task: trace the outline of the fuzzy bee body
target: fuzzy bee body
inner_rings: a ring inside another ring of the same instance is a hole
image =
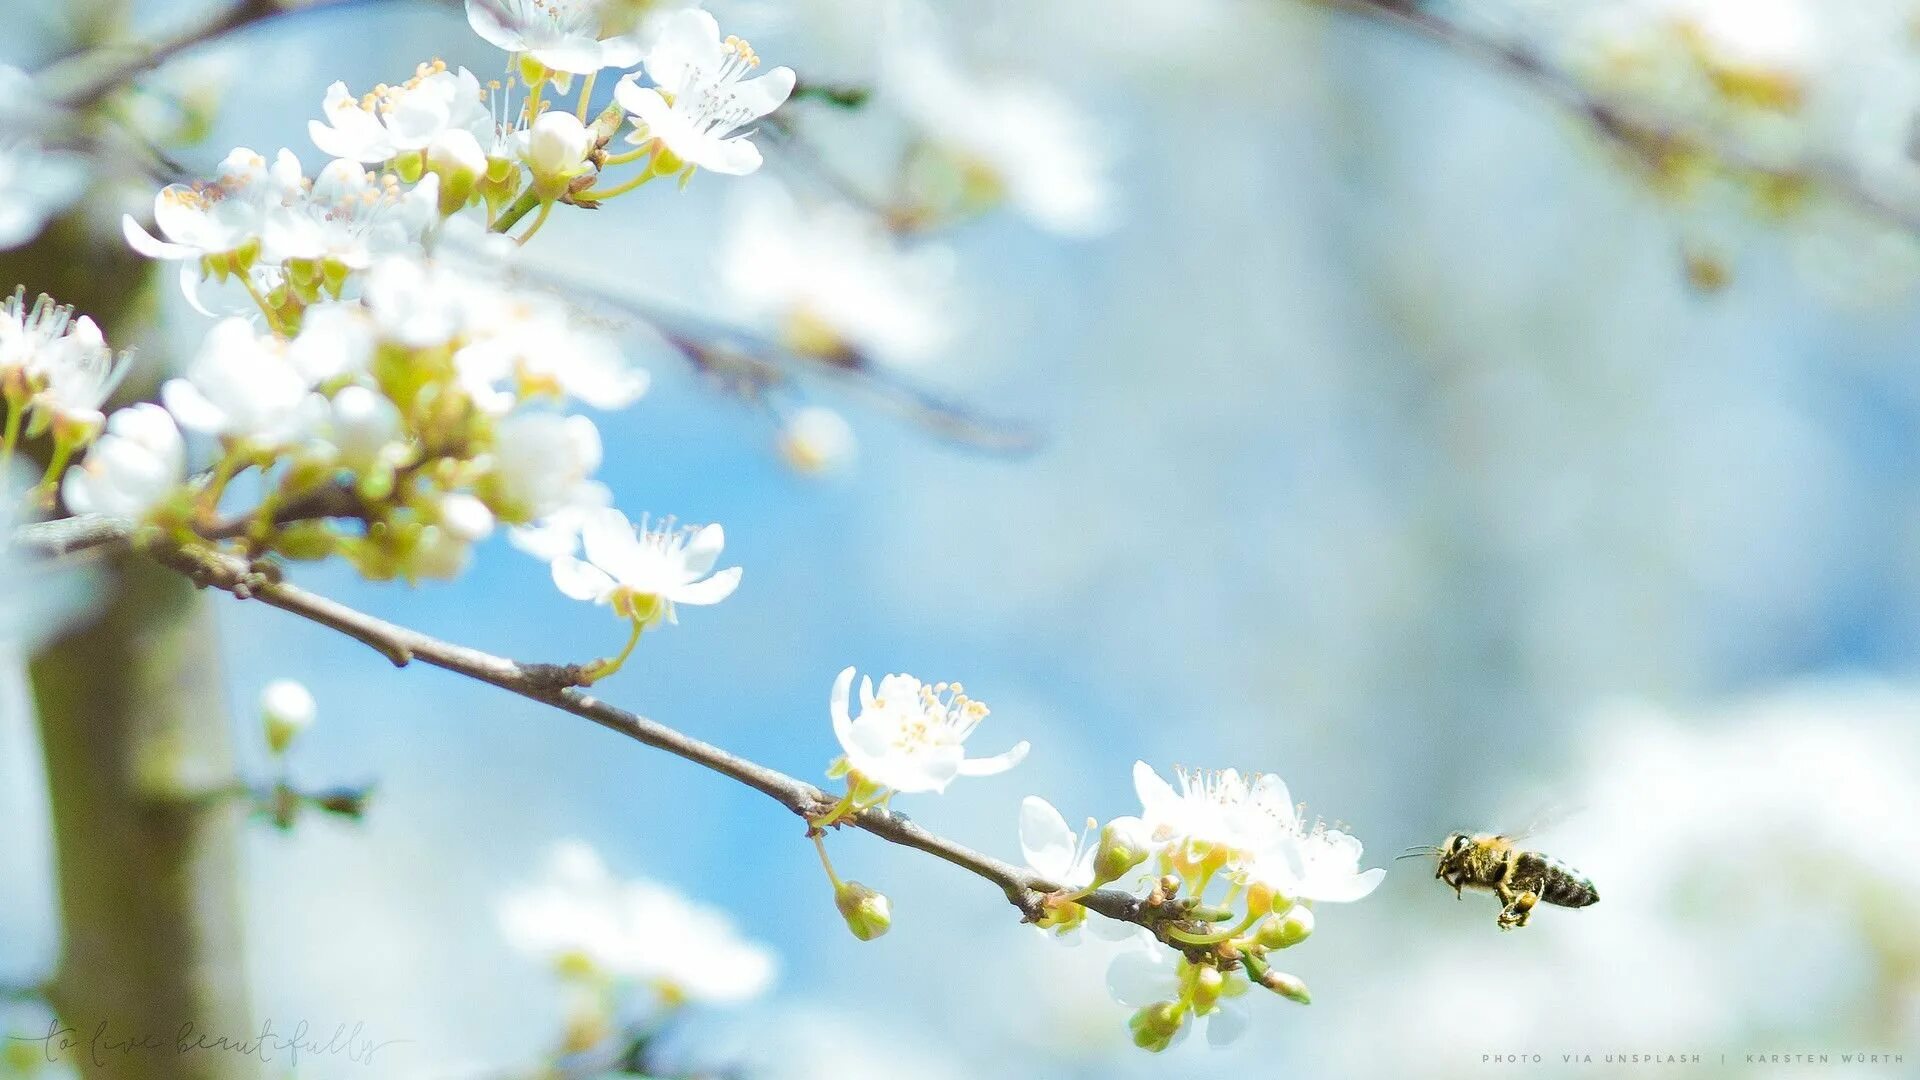
[[[1438,857],[1435,877],[1454,887],[1458,896],[1465,887],[1493,891],[1503,904],[1497,922],[1502,930],[1525,925],[1535,904],[1542,902],[1572,909],[1598,903],[1598,891],[1587,877],[1554,857],[1521,848],[1513,838],[1492,834],[1471,835],[1456,832],[1431,852]]]

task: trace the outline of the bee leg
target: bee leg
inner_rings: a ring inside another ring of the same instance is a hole
[[[1512,898],[1498,917],[1498,924],[1503,930],[1526,925],[1531,911],[1538,899],[1537,894],[1529,891],[1520,893]]]

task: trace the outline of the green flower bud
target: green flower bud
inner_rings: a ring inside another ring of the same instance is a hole
[[[1302,905],[1295,904],[1283,917],[1270,919],[1261,926],[1257,939],[1260,945],[1269,949],[1282,949],[1297,945],[1312,934],[1314,927],[1314,917],[1311,910]]]
[[[1139,1010],[1128,1021],[1134,1044],[1143,1049],[1156,1053],[1167,1049],[1175,1035],[1179,1032],[1185,1018],[1185,1009],[1176,1002],[1160,1002]]]
[[[1211,965],[1204,964],[1193,967],[1188,992],[1196,1014],[1203,1015],[1211,1011],[1220,998],[1226,982],[1225,976],[1218,968]]]
[[[1311,996],[1305,983],[1296,976],[1270,969],[1259,976],[1261,985],[1286,998],[1299,1004],[1306,1005],[1311,1003]]]
[[[1102,828],[1093,863],[1096,884],[1104,884],[1118,879],[1145,861],[1151,853],[1153,847],[1149,833],[1143,821],[1136,817],[1121,817],[1109,822]]]
[[[260,703],[269,748],[276,755],[284,753],[295,737],[312,723],[317,711],[313,697],[303,685],[292,680],[282,679],[271,683],[261,692]]]
[[[854,881],[838,883],[835,890],[835,904],[855,937],[863,941],[869,941],[885,934],[891,926],[890,901],[884,894]]]

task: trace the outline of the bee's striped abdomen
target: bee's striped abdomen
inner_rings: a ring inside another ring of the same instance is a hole
[[[1599,896],[1591,881],[1578,871],[1554,859],[1546,858],[1542,884],[1538,891],[1542,901],[1559,907],[1576,908],[1588,906],[1598,902]]]

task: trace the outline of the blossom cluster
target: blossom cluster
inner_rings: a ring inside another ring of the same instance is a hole
[[[1120,1003],[1136,1010],[1129,1024],[1135,1044],[1155,1052],[1171,1046],[1201,1020],[1214,1044],[1228,1042],[1248,1026],[1248,1013],[1238,998],[1256,985],[1304,1005],[1311,999],[1303,981],[1274,967],[1271,953],[1300,944],[1314,931],[1314,904],[1353,902],[1370,895],[1384,877],[1384,868],[1361,870],[1362,843],[1343,829],[1307,820],[1278,775],[1177,769],[1171,783],[1144,762],[1136,762],[1132,776],[1141,811],[1074,832],[1054,805],[1035,795],[1023,800],[1018,821],[1020,846],[1029,866],[1045,885],[1035,925],[1064,937],[1085,929],[1123,944],[1109,971],[1109,989]],[[861,681],[855,712],[852,667],[838,675],[829,700],[833,730],[844,754],[829,765],[828,777],[846,780],[845,796],[812,824],[817,832],[902,794],[943,792],[956,777],[996,775],[1016,766],[1030,750],[1026,741],[990,758],[968,758],[965,744],[990,711],[956,683],[926,684],[908,674]],[[820,854],[850,929],[864,940],[885,932],[892,920],[886,897],[859,883],[840,881],[821,845]],[[1112,886],[1132,890],[1140,903],[1137,921],[1094,916],[1084,902],[1091,893]]]
[[[755,51],[700,10],[680,7],[623,27],[611,6],[583,0],[472,0],[468,16],[478,33],[515,53],[516,78],[484,84],[471,72],[430,60],[405,80],[356,95],[339,82],[329,88],[308,134],[329,160],[312,172],[295,151],[232,150],[209,181],[170,184],[155,196],[150,225],[126,215],[122,232],[136,252],[176,264],[185,299],[215,322],[184,369],[160,388],[159,400],[101,414],[130,361],[109,349],[93,321],[43,295],[30,306],[20,290],[0,313],[0,384],[6,407],[2,463],[25,441],[48,435],[52,447],[39,498],[63,497],[69,511],[131,517],[175,543],[236,543],[246,555],[344,559],[370,579],[449,578],[461,572],[475,544],[503,528],[514,545],[546,562],[564,594],[610,606],[634,633],[674,620],[676,605],[717,603],[738,584],[739,568],[711,572],[725,538],[720,526],[633,525],[594,476],[602,458],[599,430],[579,409],[620,410],[644,395],[649,376],[626,357],[613,333],[558,293],[524,285],[513,256],[561,203],[594,208],[657,177],[752,173],[762,161],[745,127],[783,103],[795,85],[790,68],[765,70]],[[631,66],[600,115],[588,117],[591,76],[611,65]],[[628,653],[583,668],[581,682],[609,675]],[[571,88],[575,74],[590,76],[571,108],[547,99]],[[836,436],[812,420],[814,455]]]

